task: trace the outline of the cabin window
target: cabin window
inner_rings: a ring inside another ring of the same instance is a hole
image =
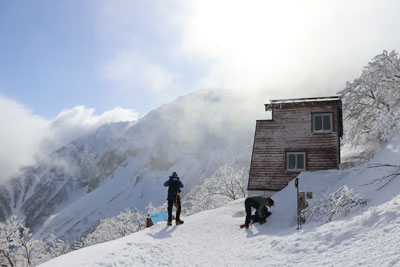
[[[287,152],[287,170],[290,171],[303,171],[305,170],[306,162],[306,153],[304,152]]]
[[[332,123],[332,113],[316,113],[312,114],[312,118],[313,128],[312,126],[313,133],[331,133],[333,128]]]

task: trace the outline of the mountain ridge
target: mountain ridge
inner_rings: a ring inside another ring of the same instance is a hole
[[[184,195],[192,188],[217,171],[218,167],[228,163],[238,168],[248,168],[255,121],[255,110],[263,108],[249,105],[238,95],[226,90],[203,89],[161,106],[135,122],[109,123],[100,127],[94,134],[79,138],[54,152],[48,159],[35,166],[26,167],[21,175],[13,179],[7,187],[0,187],[3,201],[0,217],[3,221],[10,214],[17,214],[33,232],[35,238],[43,237],[52,232],[58,237],[72,241],[92,231],[99,219],[114,216],[126,208],[138,208],[142,210],[151,202],[158,206],[165,202],[165,192],[162,183],[172,171],[177,171],[185,185]]]

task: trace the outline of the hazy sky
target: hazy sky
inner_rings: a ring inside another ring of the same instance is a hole
[[[42,137],[36,136],[62,116],[64,122],[69,122],[67,115],[74,119],[79,133],[79,122],[88,121],[115,121],[140,117],[155,108],[184,94],[206,87],[214,87],[238,90],[249,95],[258,93],[264,103],[273,98],[298,97],[331,95],[342,89],[346,81],[356,78],[370,59],[384,50],[399,50],[400,44],[400,1],[373,0],[247,0],[243,1],[227,0],[130,0],[38,0],[32,1],[12,0],[0,0],[0,107],[2,134],[1,142],[20,144],[22,152],[24,147],[15,134],[16,129],[23,129],[26,142],[34,144]],[[25,121],[37,122],[30,129],[26,129]],[[105,115],[108,111],[113,114],[112,119]]]
[[[400,1],[338,0],[329,1],[311,0],[253,1],[215,0],[211,1],[119,0],[60,0],[12,1],[0,0],[0,93],[28,107],[37,115],[52,119],[62,110],[80,105],[93,108],[100,113],[117,106],[138,111],[142,115],[154,108],[183,94],[205,87],[236,88],[240,90],[264,90],[266,102],[272,89],[278,91],[283,97],[332,94],[341,89],[346,81],[354,79],[368,60],[383,50],[398,49],[400,42],[398,31],[400,24]]]

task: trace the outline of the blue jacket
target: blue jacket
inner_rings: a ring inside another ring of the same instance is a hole
[[[184,187],[183,183],[179,180],[179,177],[175,176],[170,176],[169,179],[164,184],[165,187],[169,187],[168,192],[168,200],[174,200],[179,196],[180,188],[182,188]]]

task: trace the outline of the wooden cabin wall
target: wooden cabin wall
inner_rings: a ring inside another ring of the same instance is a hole
[[[306,151],[306,170],[311,171],[338,168],[340,163],[340,151],[338,119],[338,108],[339,102],[319,102],[317,103],[284,104],[274,107],[274,118],[271,120],[257,120],[250,171],[248,190],[267,190],[278,191],[285,187],[292,179],[298,176],[299,172],[290,172],[286,171],[286,151]],[[325,134],[312,134],[312,113],[320,113],[333,112],[333,132]]]

